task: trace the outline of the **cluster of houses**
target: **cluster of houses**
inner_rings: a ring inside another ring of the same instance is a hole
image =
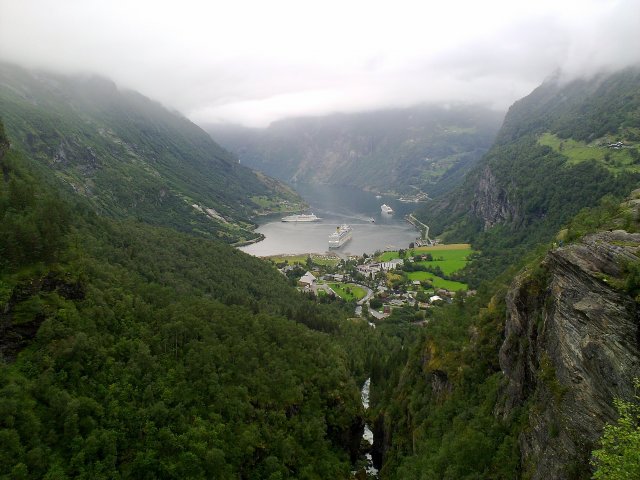
[[[394,259],[389,261],[376,263],[366,263],[356,266],[356,270],[363,275],[368,278],[374,278],[377,273],[393,270],[404,265],[404,259]]]
[[[318,278],[314,276],[311,272],[307,271],[298,281],[298,286],[304,288],[309,288],[317,284]],[[324,281],[347,282],[351,280],[349,276],[345,274],[326,274],[319,278]]]
[[[455,293],[442,289],[437,289],[428,297],[419,297],[418,293],[422,283],[417,279],[412,282],[413,290],[395,290],[388,287],[384,279],[379,279],[375,288],[375,294],[383,303],[383,310],[380,312],[370,307],[369,313],[377,319],[382,319],[390,315],[392,308],[417,305],[419,309],[427,309],[434,305],[445,302],[451,302]],[[308,270],[297,282],[299,289],[317,294],[321,289],[330,294],[332,291],[327,282],[350,282],[354,280],[348,273],[326,273],[318,277]],[[412,258],[404,259],[394,259],[383,262],[374,262],[372,258],[366,258],[363,263],[356,265],[355,270],[367,279],[372,280],[376,279],[378,274],[394,270],[403,266],[405,262],[413,262]]]
[[[612,143],[607,145],[608,148],[613,149],[620,149],[624,147],[624,143],[621,141],[617,141],[619,142]]]

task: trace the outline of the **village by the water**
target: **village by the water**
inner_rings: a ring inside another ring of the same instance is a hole
[[[368,321],[372,326],[390,316],[392,311],[399,308],[411,308],[414,312],[414,324],[423,325],[429,320],[428,309],[474,294],[460,278],[459,272],[463,269],[473,252],[469,244],[442,244],[437,241],[422,241],[418,239],[403,248],[392,249],[359,256],[332,251],[299,255],[278,255],[267,258],[302,291],[316,296],[320,302],[340,299],[355,304],[355,314]]]

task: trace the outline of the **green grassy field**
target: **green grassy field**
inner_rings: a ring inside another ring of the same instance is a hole
[[[366,290],[356,285],[351,284],[337,283],[329,283],[328,285],[334,290],[336,294],[342,298],[347,301],[358,300],[362,299],[366,294]],[[347,288],[349,288],[350,292],[347,292]]]
[[[586,161],[593,160],[600,162],[612,171],[640,171],[640,165],[637,165],[630,152],[630,148],[624,148],[618,150],[599,145],[599,143],[608,143],[600,139],[588,144],[584,142],[571,139],[562,139],[551,133],[543,133],[538,141],[542,145],[549,146],[555,151],[566,156],[570,164],[574,164]]]
[[[442,288],[450,291],[467,290],[467,285],[463,283],[454,281],[446,280],[439,277],[429,272],[418,271],[416,272],[410,272],[406,274],[411,281],[416,280],[423,281],[428,280],[432,283],[435,288]]]
[[[430,266],[433,267],[438,266],[442,271],[444,273],[448,275],[460,270],[466,266],[468,256],[472,253],[471,248],[464,248],[466,249],[454,250],[441,250],[429,251],[434,260],[430,261],[424,261],[416,262],[420,265]]]
[[[429,247],[419,247],[408,251],[410,256],[427,253],[431,254],[434,260],[430,261],[422,261],[418,263],[421,265],[436,267],[437,266],[447,275],[460,270],[466,265],[468,256],[473,252],[469,244],[452,244],[450,245],[440,245]],[[394,258],[400,258],[397,251],[384,252],[380,257],[380,261],[388,261]]]
[[[420,253],[430,253],[435,257],[437,252],[438,256],[445,256],[444,252],[448,252],[452,251],[459,252],[467,252],[465,253],[455,253],[454,256],[461,255],[467,256],[472,252],[470,244],[441,244],[441,245],[418,247],[406,250],[409,256],[413,256]],[[398,251],[386,251],[377,257],[377,261],[388,261],[396,258],[400,258]]]
[[[449,275],[464,268],[467,262],[468,257],[473,252],[469,244],[445,244],[441,245],[418,247],[407,251],[408,255],[412,257],[418,254],[424,254],[428,253],[432,255],[433,261],[424,261],[418,262],[418,264],[433,267],[438,266],[445,275]],[[463,283],[444,279],[431,273],[418,271],[420,272],[410,272],[406,275],[411,281],[416,280],[424,281],[429,280],[437,288],[443,288],[452,291],[463,290],[467,290],[467,285]],[[378,257],[378,261],[388,261],[395,258],[400,258],[398,251],[389,251],[382,254]]]

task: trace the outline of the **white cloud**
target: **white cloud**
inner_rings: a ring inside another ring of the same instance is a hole
[[[197,121],[229,120],[260,126],[282,116],[356,110],[429,101],[481,101],[504,107],[526,93],[561,66],[569,77],[639,62],[640,1],[632,0],[549,1],[459,0],[443,2],[404,0],[389,1],[335,0],[312,2],[297,0],[181,1],[65,0],[0,0],[0,59],[67,72],[96,72],[178,109]]]

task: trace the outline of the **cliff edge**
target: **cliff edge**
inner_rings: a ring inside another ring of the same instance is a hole
[[[629,266],[640,261],[640,234],[618,230],[587,235],[578,243],[550,250],[538,271],[525,273],[516,279],[506,298],[507,312],[504,343],[500,351],[500,365],[506,378],[503,402],[497,409],[497,415],[507,418],[521,407],[528,408],[528,418],[519,438],[523,478],[540,479],[547,478],[562,479],[585,478],[590,474],[590,453],[601,435],[605,423],[615,421],[616,414],[612,401],[615,397],[628,398],[633,396],[633,378],[640,375],[640,328],[638,304],[629,292],[625,282]]]

